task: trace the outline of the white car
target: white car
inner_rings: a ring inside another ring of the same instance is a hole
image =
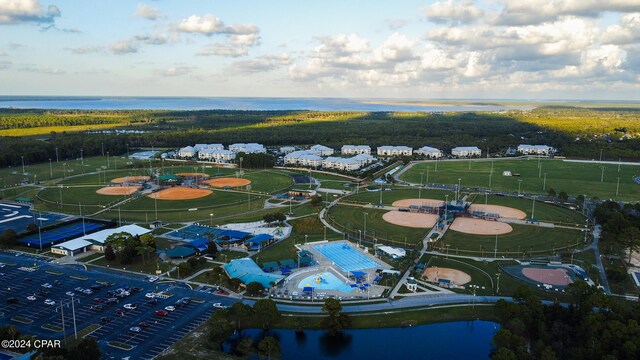
[[[84,289],[82,292],[87,295],[90,295],[94,292],[90,289]]]
[[[159,280],[159,277],[155,276],[153,276],[149,278],[148,281],[151,282],[155,282]]]
[[[52,285],[48,283],[45,283],[41,285],[43,288],[50,288],[54,287]]]
[[[47,299],[43,302],[47,305],[51,305],[49,306],[55,305],[55,301],[54,301],[50,299]]]
[[[70,291],[69,291],[65,293],[67,296],[75,296],[75,293]]]
[[[126,304],[123,306],[124,308],[129,310],[133,310],[137,309],[137,305],[135,304],[134,304],[128,303],[130,304]]]
[[[156,297],[156,294],[154,293],[147,293],[146,295],[145,293],[145,298],[152,299]]]
[[[171,312],[175,311],[175,307],[173,306],[166,306],[164,309],[167,311]]]
[[[139,333],[142,331],[141,327],[135,326],[137,327],[132,327],[128,330],[132,332]]]
[[[229,307],[226,305],[224,305],[218,302],[219,303],[214,303],[212,306],[215,308],[222,309],[226,309]]]
[[[30,296],[29,297],[28,295],[27,300],[31,301],[35,301],[36,300],[36,296],[32,295]]]

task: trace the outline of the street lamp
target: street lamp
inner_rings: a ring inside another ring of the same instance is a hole
[[[52,174],[52,159],[50,158],[49,157],[50,177],[51,179],[53,175]]]
[[[24,156],[21,156],[22,166],[23,173],[21,174],[26,175],[24,160]]]
[[[365,212],[363,213],[364,223],[364,237],[366,241],[366,222],[368,214],[369,213]]]
[[[421,199],[421,191],[423,184],[422,186],[423,182],[423,177],[424,173],[422,171],[420,174],[420,177],[421,175],[420,180],[419,195],[419,199]]]
[[[522,181],[520,178],[518,181],[518,196],[520,196],[521,192],[521,185]]]
[[[459,201],[460,194],[461,178],[458,178],[458,184],[456,197],[456,201]]]
[[[210,226],[213,227],[213,213],[211,213],[209,214],[210,218]]]

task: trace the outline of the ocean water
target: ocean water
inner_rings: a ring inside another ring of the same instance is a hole
[[[226,110],[307,110],[330,111],[368,111],[375,112],[398,111],[416,112],[481,111],[495,111],[513,109],[527,109],[532,107],[522,106],[506,106],[491,104],[456,105],[452,104],[423,106],[409,103],[398,103],[398,100],[385,99],[309,98],[272,98],[250,97],[64,97],[42,96],[0,96],[0,108],[80,110]]]

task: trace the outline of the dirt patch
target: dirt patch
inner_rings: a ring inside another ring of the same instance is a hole
[[[526,213],[518,209],[503,206],[495,205],[489,205],[475,204],[470,206],[469,211],[471,212],[475,211],[479,211],[487,213],[496,213],[500,215],[500,217],[506,218],[523,219],[527,217]]]
[[[242,178],[216,178],[208,180],[203,181],[213,187],[217,188],[230,187],[238,187],[245,186],[251,184],[250,180]]]
[[[176,174],[177,176],[194,178],[203,179],[207,179],[211,176],[205,173],[191,173],[185,172],[187,173],[178,173]]]
[[[574,281],[568,276],[566,269],[558,268],[547,269],[537,268],[523,268],[522,271],[523,275],[533,280],[544,284],[565,286],[570,284]]]
[[[124,183],[141,183],[146,182],[150,180],[150,176],[129,176],[125,177],[121,177],[112,179],[111,182],[119,184]]]
[[[199,198],[204,197],[212,193],[211,190],[192,188],[180,187],[173,187],[171,188],[167,188],[151,194],[150,193],[149,197],[160,200],[186,200]]]
[[[480,219],[468,218],[459,218],[461,217],[455,219],[449,229],[464,233],[480,235],[500,235],[509,233],[514,230],[509,224],[495,221],[489,221]]]
[[[431,267],[424,270],[423,277],[428,281],[432,282],[436,282],[440,279],[448,279],[453,283],[457,285],[463,285],[471,281],[471,276],[466,273],[456,269],[446,268]]]
[[[96,193],[103,195],[130,195],[135,193],[141,188],[138,186],[111,186],[109,187],[104,187],[96,191]]]
[[[444,205],[444,201],[440,200],[430,199],[401,199],[403,200],[398,200],[392,203],[392,206],[397,207],[408,207],[412,205],[421,206],[426,206],[439,207]]]
[[[384,214],[382,218],[389,223],[401,226],[415,228],[432,228],[436,223],[439,215],[431,214],[415,213],[395,211],[391,211]]]

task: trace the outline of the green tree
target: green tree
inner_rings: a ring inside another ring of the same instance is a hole
[[[4,248],[10,248],[17,245],[18,244],[17,240],[17,236],[16,232],[12,229],[6,229],[8,230],[4,230],[4,231],[0,237],[0,246]]]
[[[243,337],[239,342],[236,348],[236,349],[241,355],[246,356],[247,356],[255,352],[254,343],[254,342],[253,338],[249,337]]]
[[[568,199],[568,194],[566,192],[562,191],[558,193],[558,197],[562,202],[566,202]]]
[[[235,329],[239,331],[243,329],[242,324],[247,320],[251,318],[253,314],[253,309],[249,306],[241,302],[237,302],[233,304],[229,310],[229,317],[231,321],[235,324]]]
[[[275,221],[280,222],[278,223],[282,223],[286,220],[286,216],[285,214],[281,212],[273,213]]]
[[[331,298],[326,298],[321,310],[329,315],[322,320],[322,325],[327,331],[330,336],[334,336],[339,334],[345,329],[351,326],[351,319],[345,314],[340,313],[342,307],[339,300]]]
[[[268,224],[272,224],[271,223],[276,221],[274,213],[268,213],[263,216],[263,221]]]
[[[640,228],[633,226],[631,226],[624,229],[621,234],[618,238],[619,242],[627,249],[629,253],[628,258],[628,263],[631,264],[631,257],[632,253],[640,248]]]
[[[267,336],[261,340],[258,344],[258,352],[259,354],[267,357],[267,359],[275,358],[279,358],[281,354],[281,349],[279,341],[275,337],[271,336]]]
[[[246,285],[246,291],[247,295],[252,296],[259,296],[263,295],[264,287],[261,283],[257,282],[251,282]]]
[[[310,198],[310,205],[314,207],[315,207],[321,204],[322,203],[322,199],[319,195],[315,195]]]
[[[277,322],[281,319],[281,314],[277,307],[276,303],[270,299],[260,299],[254,304],[253,309],[256,319],[261,323],[263,330],[270,329],[271,325]]]
[[[552,188],[548,188],[550,189],[547,192],[549,197],[555,198],[557,195],[556,191]]]
[[[106,260],[108,261],[112,261],[116,259],[116,256],[111,243],[107,243],[104,250],[104,255]]]
[[[27,225],[26,230],[29,232],[37,232],[39,228],[35,223],[31,223]]]
[[[73,360],[92,360],[101,358],[101,354],[99,346],[94,338],[88,337],[89,338],[84,338],[76,345],[70,348],[68,353],[66,359]]]
[[[322,311],[326,313],[330,316],[335,316],[341,312],[342,308],[340,301],[336,299],[332,298],[327,298],[324,303],[322,307]]]

